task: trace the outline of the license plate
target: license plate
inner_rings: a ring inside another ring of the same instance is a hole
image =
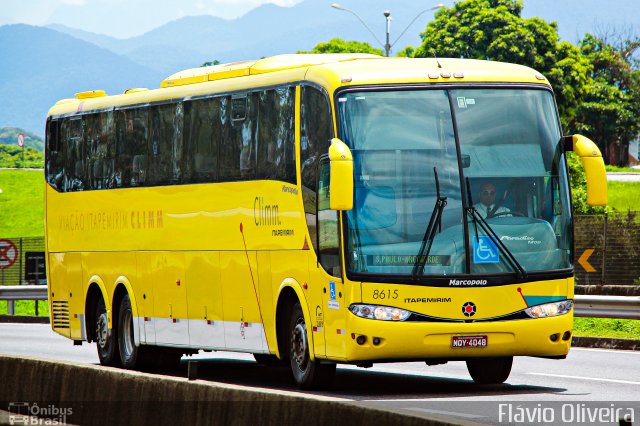
[[[477,336],[452,336],[451,347],[454,348],[483,348],[488,346],[488,339],[486,335],[481,335]]]

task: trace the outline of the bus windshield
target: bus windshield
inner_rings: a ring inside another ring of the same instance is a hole
[[[412,275],[430,278],[454,275],[479,276],[557,271],[565,271],[572,266],[571,219],[568,182],[560,129],[553,96],[550,91],[532,88],[486,88],[384,90],[343,92],[338,97],[340,136],[353,152],[355,177],[354,208],[346,213],[346,264],[348,273],[368,275],[364,279],[375,280],[375,276]]]

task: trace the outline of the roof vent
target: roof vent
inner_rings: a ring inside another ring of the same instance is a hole
[[[130,88],[132,89],[127,89],[122,93],[126,94],[130,94],[147,91],[150,89],[144,88]]]
[[[87,91],[83,92],[75,93],[75,97],[80,100],[102,97],[108,96],[104,90],[94,90],[92,91]]]

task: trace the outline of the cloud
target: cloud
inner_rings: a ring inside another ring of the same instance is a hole
[[[82,6],[86,5],[87,1],[88,0],[60,0],[60,3],[64,5],[75,6]]]

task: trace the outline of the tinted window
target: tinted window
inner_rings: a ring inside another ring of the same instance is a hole
[[[212,97],[167,104],[145,105],[54,120],[47,126],[47,180],[57,189],[63,191],[149,186],[261,179],[277,179],[295,183],[295,87],[283,87],[240,94]]]
[[[316,227],[316,200],[319,160],[322,155],[327,154],[333,132],[329,102],[326,94],[312,87],[303,86],[301,94],[301,134],[300,138],[301,154],[301,168],[303,200],[307,223],[314,248],[318,251],[318,247]]]
[[[218,175],[218,150],[222,137],[222,124],[220,110],[220,98],[213,98],[193,101],[185,103],[185,129],[186,149],[186,158],[184,165],[183,183],[211,182],[216,182]]]
[[[51,120],[47,122],[46,139],[47,143],[46,148],[46,176],[47,180],[51,186],[60,191],[63,189],[64,158],[62,150],[63,144],[60,138],[60,122],[56,120]]]
[[[257,179],[279,179],[295,184],[295,143],[294,122],[295,88],[280,88],[263,91],[259,95],[259,108],[257,154]]]

